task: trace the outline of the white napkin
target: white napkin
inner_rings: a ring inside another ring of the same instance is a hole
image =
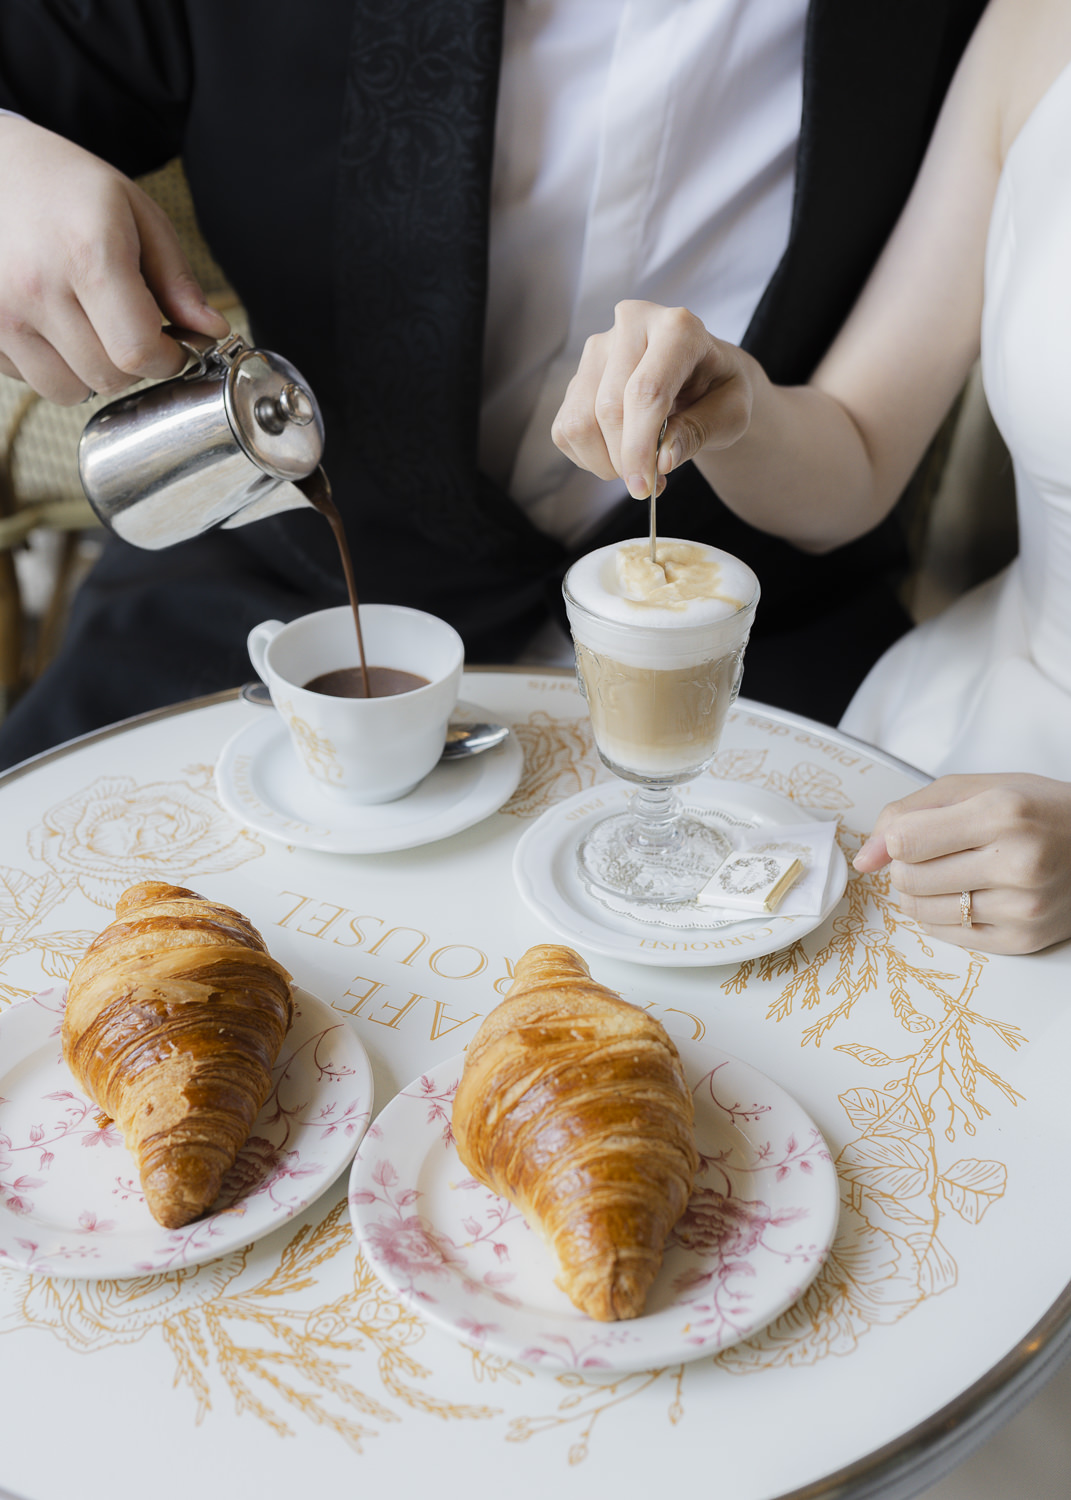
[[[816,916],[822,911],[822,898],[830,866],[836,829],[835,821],[821,821],[732,831],[733,852],[695,899],[712,920],[740,920],[741,913]],[[796,861],[802,868],[780,900],[771,909],[766,905],[769,894]]]

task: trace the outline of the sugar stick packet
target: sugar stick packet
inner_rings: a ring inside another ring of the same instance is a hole
[[[733,830],[734,849],[696,898],[698,904],[713,917],[739,917],[740,913],[815,916],[821,912],[826,881],[829,871],[836,829],[834,820],[778,826],[767,826],[746,831]]]

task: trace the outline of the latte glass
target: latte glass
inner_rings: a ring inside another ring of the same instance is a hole
[[[588,704],[596,748],[605,765],[618,776],[637,785],[629,810],[603,819],[588,832],[577,850],[582,874],[592,887],[639,902],[662,903],[692,900],[731,851],[720,832],[684,812],[675,788],[708,768],[717,753],[726,716],[740,689],[744,652],[759,597],[759,584],[753,573],[735,559],[727,559],[746,584],[744,599],[727,602],[721,617],[696,622],[692,609],[636,611],[634,620],[617,599],[602,609],[593,606],[589,589],[582,604],[571,585],[579,563],[565,576],[564,596],[575,647],[579,684]]]

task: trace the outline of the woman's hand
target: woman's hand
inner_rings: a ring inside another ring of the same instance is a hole
[[[988,775],[949,775],[886,807],[853,863],[858,871],[874,871],[889,863],[892,885],[900,895],[900,906],[929,934],[974,950],[1014,954],[1032,953],[1071,936],[1071,784],[1034,775],[1009,773]],[[961,892],[970,892],[972,927],[961,925]]]
[[[711,336],[697,317],[682,308],[668,308],[644,301],[625,301],[616,305],[614,327],[587,340],[579,366],[552,426],[553,441],[576,465],[608,480],[620,475],[635,499],[648,498],[654,479],[654,456],[663,419],[670,418],[659,456],[658,473],[663,476],[704,449],[723,449],[737,442],[749,426],[753,394],[749,357],[740,350]]]
[[[207,305],[166,214],[130,180],[103,161],[61,137],[18,117],[0,117],[0,372],[24,380],[45,398],[66,406],[80,402],[91,392],[113,394],[141,378],[162,378],[180,371],[186,355],[162,330],[162,318],[218,338],[228,331],[227,319]]]

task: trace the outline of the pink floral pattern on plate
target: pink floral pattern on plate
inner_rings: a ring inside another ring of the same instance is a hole
[[[178,1231],[169,1231],[155,1223],[145,1206],[134,1161],[124,1147],[120,1130],[82,1096],[62,1058],[60,1037],[66,989],[58,986],[0,1013],[0,1265],[67,1277],[94,1278],[126,1277],[196,1265],[246,1245],[301,1213],[346,1169],[371,1117],[372,1071],[360,1041],[347,1023],[326,1005],[300,989],[295,990],[295,1017],[273,1074],[273,1089],[224,1185],[214,1212]]]
[[[350,1175],[349,1204],[355,1233],[380,1278],[413,1309],[470,1345],[546,1370],[633,1371],[712,1354],[755,1333],[789,1307],[816,1276],[833,1243],[840,1197],[834,1165],[817,1126],[782,1088],[748,1065],[708,1045],[677,1040],[695,1100],[697,1140],[703,1158],[691,1202],[672,1237],[642,1318],[617,1324],[600,1324],[578,1311],[555,1284],[555,1258],[514,1207],[472,1180],[460,1162],[450,1127],[450,1112],[464,1057],[453,1057],[413,1082],[392,1100],[370,1127],[356,1155]]]

